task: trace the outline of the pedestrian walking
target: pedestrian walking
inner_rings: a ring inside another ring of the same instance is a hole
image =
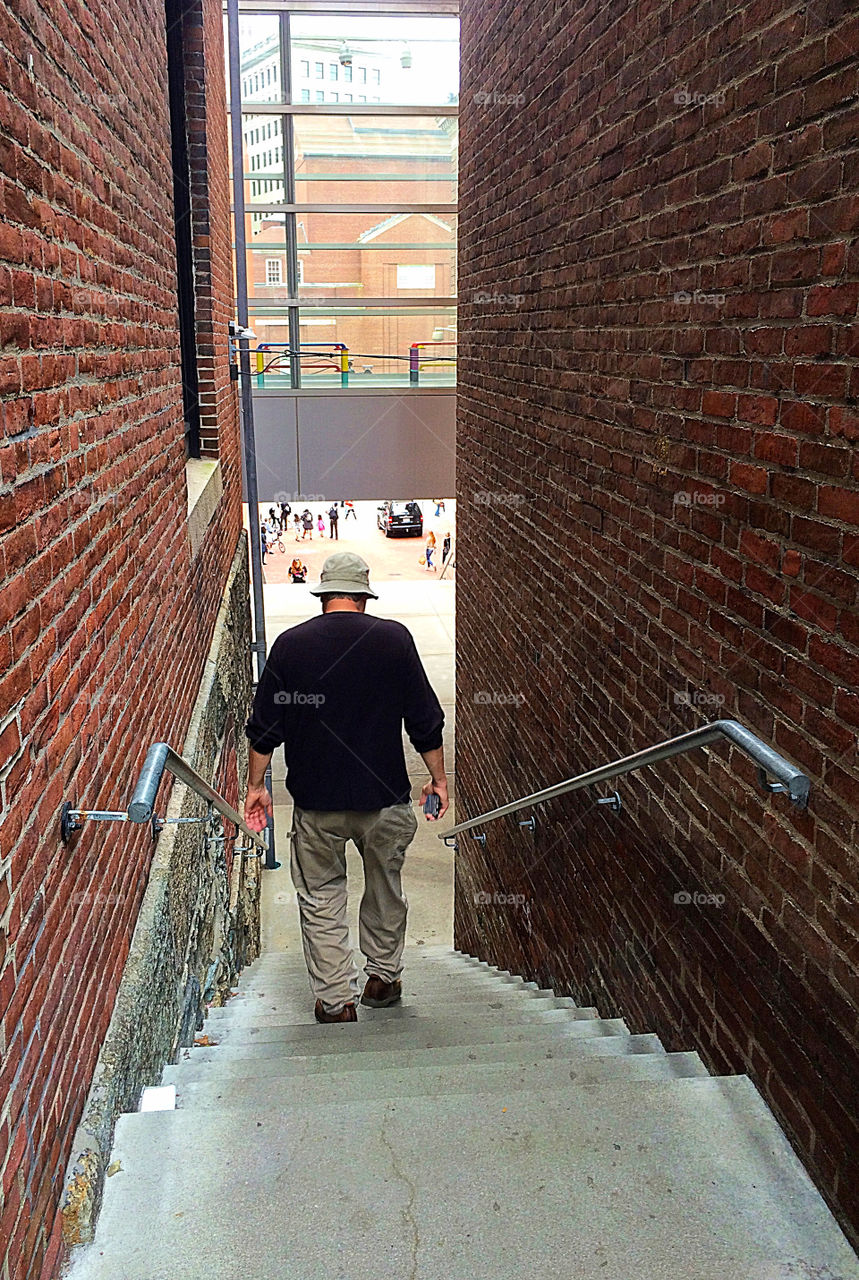
[[[338,526],[339,520],[339,514],[336,504],[332,504],[328,512],[329,522],[329,539],[339,540]]]
[[[291,505],[285,501],[280,503],[281,523],[282,532],[286,530],[288,526],[288,519],[291,513]]]
[[[451,545],[451,535],[449,531],[445,535],[442,545],[442,564],[443,566],[446,562],[450,553]]]
[[[317,520],[317,526],[318,532],[320,537],[324,537],[325,533],[325,526],[323,516],[319,512]]]
[[[431,773],[419,797],[439,796],[441,818],[449,808],[442,742],[443,712],[425,672],[410,632],[401,623],[365,615],[366,602],[379,598],[370,586],[368,564],[358,555],[337,552],[326,559],[319,584],[310,589],[322,601],[322,614],[283,632],[274,643],[259,682],[246,732],[250,746],[244,818],[253,831],[261,831],[273,817],[272,799],[263,782],[274,750],[283,743],[287,764],[286,785],[294,801],[291,864],[316,1020],[325,1023],[356,1022],[358,1002],[378,1009],[399,1001],[408,903],[400,881],[404,857],[417,829],[403,749],[402,726]],[[359,939],[367,977],[362,994],[348,934],[346,845],[351,838],[364,861],[364,888],[359,911]]]
[[[445,510],[445,503],[443,499],[431,499],[435,504],[435,517],[439,517],[441,512]]]
[[[303,530],[302,535],[302,539],[306,539],[309,535],[310,540],[312,540],[313,530],[313,515],[306,507],[301,517]]]
[[[267,532],[267,527],[265,522],[261,522],[260,527],[261,557],[262,564],[265,565],[268,551]]]
[[[302,536],[302,530],[303,528],[301,518],[298,512],[295,512],[293,516],[293,526],[296,541],[300,541]]]
[[[357,520],[357,517],[353,501],[345,501],[345,512],[344,521],[351,516],[353,518]]]
[[[427,571],[436,571],[436,567],[432,561],[436,548],[436,540],[434,532],[430,531],[427,538],[425,549],[425,567]]]

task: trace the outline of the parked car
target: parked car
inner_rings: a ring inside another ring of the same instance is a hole
[[[377,508],[377,524],[387,537],[397,535],[421,537],[423,533],[423,520],[421,508],[415,501],[402,502],[396,501],[388,501]]]

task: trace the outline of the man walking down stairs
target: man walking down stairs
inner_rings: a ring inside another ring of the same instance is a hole
[[[406,950],[402,1001],[391,1009],[363,1009],[357,1025],[319,1026],[307,1006],[304,964],[296,953],[271,951],[246,970],[235,998],[206,1021],[211,1047],[195,1048],[164,1072],[164,1083],[176,1087],[176,1109],[121,1117],[96,1240],[75,1262],[73,1280],[197,1280],[201,1277],[315,1280],[523,1280],[858,1280],[859,1263],[761,1098],[746,1077],[711,1078],[695,1053],[666,1053],[656,1036],[631,1034],[625,1025],[445,948],[411,946]]]
[[[291,843],[291,871],[299,907],[304,949],[318,1023],[356,1022],[359,985],[347,924],[346,845],[351,839],[362,857],[365,885],[360,907],[360,947],[367,960],[362,1004],[379,1009],[399,1002],[408,904],[401,883],[401,867],[417,828],[403,746],[403,726],[431,774],[420,799],[436,799],[435,819],[449,808],[442,735],[444,716],[407,627],[396,621],[365,615],[367,599],[379,599],[369,585],[369,567],[359,555],[346,552],[327,557],[313,594],[322,599],[322,615],[284,631],[275,641],[258,685],[247,733],[251,744],[245,818],[251,828],[260,832],[274,812],[264,781],[274,748],[284,744],[287,787],[294,801]]]

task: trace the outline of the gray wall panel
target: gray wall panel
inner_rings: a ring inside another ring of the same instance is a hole
[[[269,501],[278,493],[312,495],[329,500],[344,497],[359,500],[417,496],[452,495],[455,491],[455,394],[409,392],[401,395],[350,395],[336,392],[331,395],[294,396],[265,394],[254,397],[260,500]]]
[[[295,495],[299,493],[297,449],[297,401],[295,397],[254,396],[254,416],[259,494],[261,501],[270,502],[276,493]]]

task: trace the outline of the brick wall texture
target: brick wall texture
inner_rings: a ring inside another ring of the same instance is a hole
[[[859,939],[856,848],[859,507],[857,328],[857,12],[839,0],[613,4],[464,1],[463,26],[460,287],[458,773],[460,819],[720,717],[739,719],[809,773],[813,787],[807,813],[760,791],[749,759],[721,745],[620,780],[622,814],[595,808],[595,794],[579,793],[539,810],[533,837],[509,817],[487,828],[486,848],[464,836],[457,864],[456,944],[627,1019],[634,1031],[657,1031],[670,1049],[699,1048],[713,1070],[750,1073],[855,1242],[859,1233],[856,1084]]]
[[[0,0],[0,763],[0,1248],[3,1280],[53,1274],[61,1242],[57,1207],[69,1148],[112,1008],[145,883],[153,845],[148,829],[90,823],[68,849],[59,840],[59,809],[64,798],[92,807],[124,808],[149,741],[182,742],[240,528],[238,449],[224,338],[230,307],[228,199],[225,173],[212,173],[212,157],[226,154],[220,5],[201,0],[202,15],[187,21],[197,43],[197,71],[189,56],[189,126],[196,163],[211,176],[194,191],[200,357],[208,451],[221,457],[225,495],[195,560],[188,545],[178,337],[164,6],[156,1]],[[215,97],[219,112],[209,121],[205,105]]]

